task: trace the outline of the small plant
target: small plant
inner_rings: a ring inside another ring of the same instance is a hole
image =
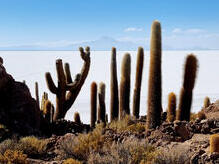
[[[219,134],[213,134],[215,135],[211,135],[210,140],[210,151],[211,153],[215,152],[219,153]]]
[[[15,164],[28,164],[27,157],[27,156],[25,153],[24,155],[22,151],[12,150],[8,150],[10,149],[6,150],[4,154],[2,154],[4,155],[0,154],[0,163]]]
[[[65,160],[64,159],[63,164],[83,164],[81,162],[72,158],[70,158]]]

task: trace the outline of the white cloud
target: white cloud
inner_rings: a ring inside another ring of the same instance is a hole
[[[141,28],[131,27],[129,27],[125,29],[124,28],[124,32],[140,32],[144,30]]]
[[[206,30],[196,28],[186,29],[185,30],[180,28],[176,28],[172,30],[172,33],[175,34],[191,34],[189,35],[194,34],[199,34],[207,32],[208,31],[204,31]]]

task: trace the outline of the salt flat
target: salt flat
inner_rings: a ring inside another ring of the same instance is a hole
[[[163,51],[162,58],[162,91],[163,99],[162,97],[164,111],[166,109],[167,103],[167,97],[168,93],[174,91],[178,96],[182,83],[183,71],[183,67],[186,55],[193,52],[197,57],[199,62],[199,68],[195,88],[193,94],[192,112],[196,112],[201,109],[204,97],[209,96],[212,101],[219,99],[219,51]],[[57,82],[56,79],[55,60],[59,58],[63,59],[63,62],[67,62],[70,64],[72,75],[73,76],[80,72],[83,62],[80,57],[79,52],[75,51],[0,51],[0,55],[4,60],[4,65],[9,73],[18,81],[22,81],[25,80],[34,98],[34,84],[37,80],[39,84],[39,91],[41,96],[44,90],[49,93],[49,97],[55,104],[55,96],[48,91],[44,76],[47,71],[51,72],[54,81]],[[72,120],[74,111],[79,111],[83,123],[88,123],[90,118],[90,85],[92,81],[96,81],[98,83],[102,81],[106,84],[106,101],[107,113],[109,113],[109,100],[110,93],[109,89],[110,79],[110,65],[111,51],[91,51],[91,65],[89,74],[76,101],[67,114],[66,118]],[[140,114],[145,116],[146,112],[147,95],[149,64],[149,51],[145,51],[145,55],[142,86],[141,97],[141,107]],[[132,101],[132,94],[134,85],[136,61],[136,51],[128,51],[131,55],[132,59],[131,72],[131,103]],[[125,53],[123,50],[118,52],[117,60],[118,82],[120,81],[120,76],[121,62],[122,58]]]

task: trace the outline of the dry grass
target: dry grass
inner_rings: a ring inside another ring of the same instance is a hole
[[[65,160],[64,159],[63,164],[83,164],[81,162],[72,158],[70,158]]]
[[[27,155],[23,154],[23,152],[22,151],[12,150],[6,150],[4,154],[2,154],[4,155],[0,154],[0,163],[11,164],[26,164],[28,163],[26,159],[27,159]]]

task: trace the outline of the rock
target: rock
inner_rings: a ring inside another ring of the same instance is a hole
[[[175,130],[176,134],[180,136],[184,141],[190,139],[191,137],[191,135],[188,129],[185,125],[181,125],[179,126],[175,126]]]

